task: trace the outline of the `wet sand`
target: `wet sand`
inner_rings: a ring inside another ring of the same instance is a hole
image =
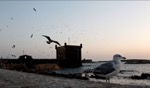
[[[96,82],[85,80],[73,79],[69,79],[61,77],[48,76],[44,75],[37,74],[31,73],[29,73],[14,71],[2,69],[0,69],[0,88],[150,88],[150,86],[146,86],[126,85],[114,84],[110,83],[108,84],[100,82]]]

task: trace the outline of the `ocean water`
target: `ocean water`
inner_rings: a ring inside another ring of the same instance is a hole
[[[150,79],[140,80],[131,79],[130,77],[134,75],[138,75],[139,76],[143,73],[149,73],[150,75],[150,64],[126,64],[122,63],[122,68],[121,66],[122,73],[120,73],[116,76],[115,76],[112,78],[110,80],[111,83],[129,85],[139,85],[143,86],[141,85],[146,86],[144,85],[149,86],[150,86]],[[78,68],[60,69],[62,70],[55,71],[57,72],[55,73],[67,74],[82,73],[83,75],[84,77],[84,74],[85,76],[84,71],[88,69],[92,69],[102,64],[103,63],[105,62],[98,62],[96,63],[83,63],[83,66]],[[106,82],[104,81],[106,80],[102,79],[89,78],[90,81],[97,81]]]
[[[122,66],[121,70],[123,70],[123,72],[118,74],[118,75],[113,77],[113,78],[110,79],[111,83],[130,85],[138,85],[143,86],[141,85],[146,86],[144,85],[149,86],[150,86],[150,79],[141,80],[133,79],[130,78],[131,76],[136,75],[140,76],[142,73],[149,73],[150,75],[150,64],[122,64]],[[105,82],[105,80],[99,79],[97,79],[91,78],[90,81],[98,81]],[[96,67],[97,65],[98,64],[102,64],[100,63],[95,63]]]

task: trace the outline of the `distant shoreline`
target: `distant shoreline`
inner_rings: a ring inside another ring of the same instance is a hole
[[[125,60],[121,60],[121,61],[126,63],[124,64],[150,64],[150,60],[144,59],[127,59]],[[87,60],[86,62],[86,60],[82,63],[92,63],[105,62],[110,62],[108,61],[91,61]]]
[[[123,60],[121,61],[126,63],[124,64],[150,64],[150,60],[146,59],[125,59],[127,60]],[[105,62],[110,62],[108,61],[92,61],[92,59],[84,59],[83,58],[82,63],[92,63]],[[33,60],[53,60],[53,61],[57,59],[51,58],[52,59],[46,58],[37,58]],[[9,60],[16,60],[19,58],[1,58],[0,60],[6,60],[4,59]]]

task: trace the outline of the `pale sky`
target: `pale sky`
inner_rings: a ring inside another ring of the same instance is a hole
[[[132,58],[137,59],[150,59],[150,1],[0,1],[0,57],[7,57],[12,58],[11,54],[12,55],[16,55],[18,59],[18,57],[24,53],[30,55],[34,58],[56,58],[56,52],[54,43],[50,45],[46,44],[46,39],[40,35],[49,35],[53,39],[58,41],[62,46],[66,42],[72,45],[79,45],[82,43],[83,46],[82,51],[82,58],[97,60],[111,60],[114,54],[120,54],[128,59]],[[16,47],[12,48],[13,45],[16,45]],[[33,9],[34,8],[38,11],[34,11]],[[29,37],[33,34],[32,38]]]

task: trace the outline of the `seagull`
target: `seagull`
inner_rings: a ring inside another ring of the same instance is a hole
[[[16,57],[16,55],[12,55],[12,57]]]
[[[33,36],[33,34],[31,34],[30,38],[34,37]]]
[[[14,18],[12,17],[9,19],[14,20]]]
[[[33,9],[34,11],[38,11],[34,8]]]
[[[13,45],[12,48],[15,48],[15,45]]]
[[[94,72],[95,76],[101,77],[105,77],[106,79],[106,83],[110,83],[110,77],[117,75],[120,71],[121,67],[121,61],[119,60],[123,59],[127,59],[126,58],[121,56],[122,55],[116,54],[113,56],[113,60],[109,62],[107,62],[103,64],[102,64],[99,66],[93,69],[93,74]]]
[[[43,35],[42,36],[47,38],[48,40],[47,42],[46,40],[47,44],[51,44],[52,42],[58,44],[60,46],[61,46],[59,42],[52,40],[49,36]]]

